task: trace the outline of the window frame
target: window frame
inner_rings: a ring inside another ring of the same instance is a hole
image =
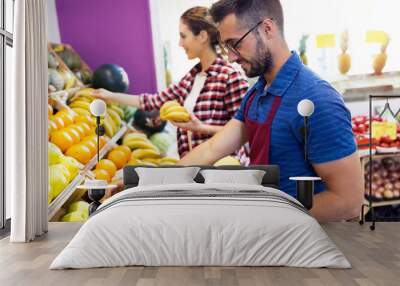
[[[0,12],[2,15],[0,23],[0,64],[1,62],[0,71],[0,237],[8,233],[10,229],[10,220],[6,218],[6,199],[5,176],[5,141],[4,143],[5,135],[5,125],[6,127],[5,118],[5,103],[6,83],[5,79],[6,71],[6,46],[13,48],[13,34],[7,31],[6,28],[7,15],[6,14],[6,0],[0,0],[1,9]],[[15,0],[7,0],[12,2],[13,8],[12,10],[14,14]],[[12,18],[15,15],[11,15]]]

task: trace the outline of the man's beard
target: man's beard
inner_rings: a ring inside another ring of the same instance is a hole
[[[241,60],[246,62],[250,65],[250,69],[247,71],[245,71],[247,77],[251,78],[263,75],[266,73],[270,72],[273,66],[273,58],[269,48],[264,45],[258,39],[256,47],[256,55],[253,59],[247,60],[243,59]]]

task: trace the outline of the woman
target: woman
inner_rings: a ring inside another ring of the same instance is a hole
[[[188,10],[181,16],[179,28],[180,32],[180,40],[179,44],[185,51],[189,60],[198,58],[200,62],[195,66],[183,77],[179,83],[172,85],[164,91],[157,94],[144,94],[137,96],[111,92],[101,89],[96,92],[97,96],[103,99],[137,107],[146,110],[159,110],[166,101],[176,100],[185,107],[191,115],[191,120],[187,123],[178,123],[172,122],[177,128],[178,153],[182,158],[190,149],[190,144],[194,148],[214,135],[232,118],[240,106],[241,101],[247,91],[248,84],[245,78],[232,66],[217,53],[218,46],[223,51],[218,31],[208,14],[208,9],[204,7],[195,7]],[[241,156],[242,162],[245,157]]]

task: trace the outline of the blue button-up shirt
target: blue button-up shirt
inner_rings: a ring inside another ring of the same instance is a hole
[[[275,96],[282,97],[280,106],[271,127],[271,138],[269,154],[269,164],[276,164],[280,166],[281,173],[279,189],[295,197],[296,191],[295,182],[288,180],[292,176],[316,176],[314,169],[304,160],[304,141],[301,130],[304,125],[304,121],[297,111],[297,105],[301,100],[306,99],[313,101],[315,108],[314,113],[310,116],[308,126],[309,130],[308,137],[308,159],[313,164],[320,164],[340,159],[353,154],[356,150],[356,144],[351,126],[351,116],[343,101],[342,96],[329,84],[303,65],[297,53],[293,53],[281,69],[269,87],[265,89],[266,83],[264,77],[260,76],[259,80],[248,92],[234,118],[244,122],[245,105],[252,93],[257,92],[249,109],[248,116],[254,121],[261,123],[265,122]],[[322,182],[317,182],[315,193],[323,191],[325,187]],[[264,136],[258,140],[265,140]]]

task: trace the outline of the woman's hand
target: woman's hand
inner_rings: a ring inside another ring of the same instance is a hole
[[[93,96],[100,99],[104,100],[107,103],[111,103],[114,99],[115,95],[114,93],[109,91],[105,89],[98,89],[94,91]]]
[[[173,125],[184,130],[185,131],[190,131],[194,133],[200,133],[202,134],[207,133],[207,126],[197,118],[194,114],[190,114],[190,116],[191,118],[189,122],[171,122]]]

